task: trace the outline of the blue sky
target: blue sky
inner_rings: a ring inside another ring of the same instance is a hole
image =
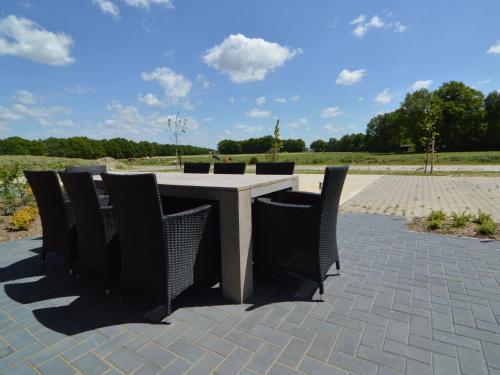
[[[3,0],[0,4],[0,138],[16,135],[32,139],[81,135],[96,138],[124,137],[129,139],[171,142],[166,130],[168,118],[178,113],[189,120],[189,130],[181,142],[212,147],[223,138],[241,139],[271,134],[276,118],[281,120],[282,137],[302,137],[308,144],[316,138],[326,139],[364,130],[370,117],[396,108],[407,92],[422,87],[435,88],[448,80],[460,80],[487,93],[500,88],[500,2],[496,0],[371,1],[241,0],[71,0]]]

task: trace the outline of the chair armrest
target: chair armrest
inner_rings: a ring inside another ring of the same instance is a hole
[[[321,194],[309,192],[302,192],[298,191],[286,190],[284,195],[285,203],[299,204],[304,205],[316,205],[320,203]]]
[[[99,206],[103,208],[107,206],[109,206],[110,208],[109,203],[110,199],[109,195],[98,195]]]

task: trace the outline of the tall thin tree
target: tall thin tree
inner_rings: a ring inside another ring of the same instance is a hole
[[[180,118],[178,112],[174,118],[169,117],[168,122],[168,131],[170,138],[174,141],[175,145],[176,164],[176,168],[180,170],[181,164],[181,158],[178,147],[180,138],[187,132],[188,126],[188,118]]]

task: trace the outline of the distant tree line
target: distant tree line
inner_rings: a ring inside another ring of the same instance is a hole
[[[270,135],[258,138],[252,138],[239,141],[225,139],[218,143],[218,152],[222,154],[236,154],[265,153],[273,149],[274,141],[274,137]],[[306,150],[306,143],[301,139],[281,139],[282,146],[281,151],[284,152],[302,152]]]
[[[157,143],[144,141],[136,142],[122,138],[96,140],[85,137],[57,138],[50,138],[43,140],[29,140],[18,137],[10,137],[0,141],[0,155],[33,155],[76,158],[91,159],[95,159],[107,156],[119,159],[124,158],[150,156],[175,156],[175,145]],[[207,154],[210,150],[206,148],[183,145],[179,145],[180,154],[191,155]]]
[[[451,81],[444,84],[435,91],[424,89],[407,94],[404,100],[398,109],[392,112],[378,115],[371,119],[367,126],[366,134],[353,134],[344,136],[337,141],[334,137],[328,141],[318,140],[311,143],[310,148],[315,151],[348,151],[399,152],[402,146],[411,144],[417,151],[423,151],[430,134],[435,135],[437,150],[460,151],[500,150],[500,92],[495,91],[486,96],[480,91],[468,86],[461,82]]]

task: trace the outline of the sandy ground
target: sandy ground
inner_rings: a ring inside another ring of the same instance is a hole
[[[343,204],[350,199],[354,197],[373,183],[382,177],[382,175],[347,175],[341,197],[340,204]],[[319,187],[319,183],[323,181],[323,175],[317,174],[299,174],[299,191],[320,192]]]

